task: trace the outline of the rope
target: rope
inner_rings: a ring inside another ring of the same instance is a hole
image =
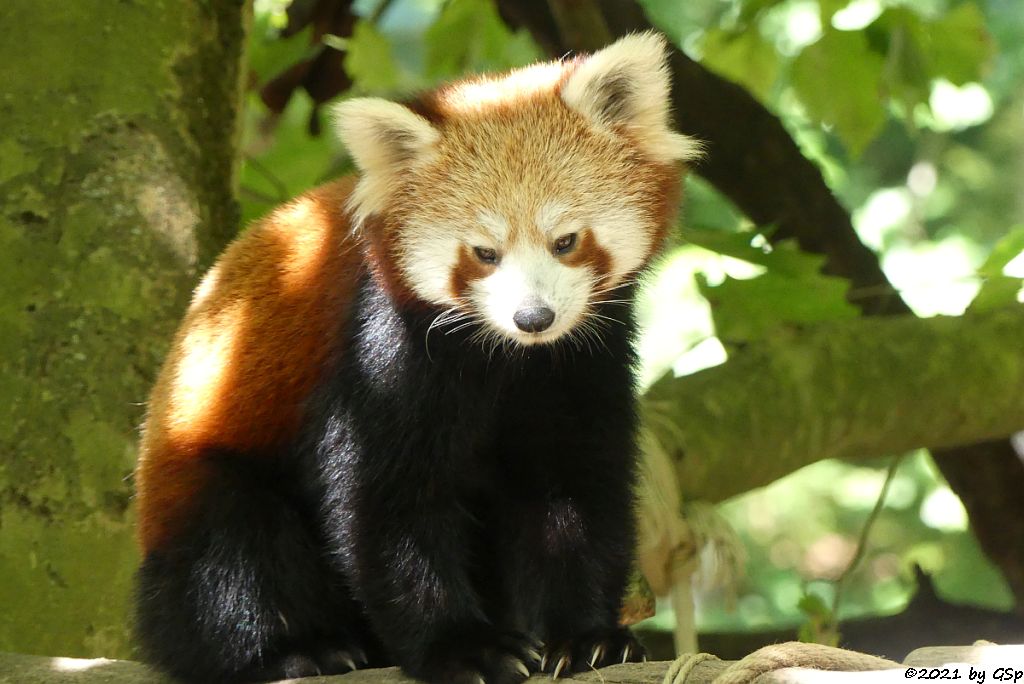
[[[719,660],[719,658],[709,653],[689,653],[679,657],[671,663],[666,673],[662,684],[685,684],[686,680],[696,665],[703,662],[711,660]]]
[[[787,642],[764,647],[750,654],[727,668],[714,680],[715,684],[748,684],[764,673],[787,668],[798,667],[828,671],[856,672],[882,670],[902,667],[898,663],[882,658],[853,651],[818,644],[795,642]]]
[[[716,684],[747,684],[756,680],[762,675],[778,670],[797,667],[825,671],[864,672],[900,668],[900,664],[883,658],[848,650],[816,644],[796,642],[788,642],[764,647],[731,664],[717,674],[712,681]],[[707,653],[683,654],[672,662],[664,677],[662,684],[685,684],[696,665],[711,660],[719,660],[716,656]]]

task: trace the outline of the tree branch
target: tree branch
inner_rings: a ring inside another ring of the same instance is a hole
[[[645,422],[675,460],[683,498],[716,502],[768,483],[822,458],[863,458],[900,453],[927,445],[945,447],[1008,436],[1024,427],[1024,369],[1018,340],[1024,339],[1024,306],[954,318],[920,319],[910,316],[846,320],[799,330],[783,330],[735,354],[723,365],[688,376],[661,379],[646,393]]]

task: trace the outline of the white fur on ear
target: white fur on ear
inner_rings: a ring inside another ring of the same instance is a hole
[[[687,161],[700,157],[702,148],[698,141],[673,131],[669,126],[670,84],[665,38],[654,31],[627,35],[585,59],[562,87],[561,96],[564,102],[599,127],[609,129],[624,125],[649,156],[662,162]]]
[[[428,121],[401,104],[378,98],[354,98],[340,103],[334,107],[333,114],[337,133],[362,174],[349,202],[358,226],[366,216],[382,209],[394,183],[409,166],[429,158],[440,134]]]

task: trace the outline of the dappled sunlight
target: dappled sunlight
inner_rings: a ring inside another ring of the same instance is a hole
[[[881,251],[891,242],[902,233],[906,221],[910,218],[913,202],[911,194],[905,187],[879,189],[872,193],[864,204],[853,213],[853,221],[860,239],[875,251]]]
[[[515,101],[540,89],[554,86],[562,77],[565,68],[560,62],[540,64],[512,71],[502,79],[485,78],[442,92],[443,101],[446,106],[456,110],[464,109],[469,110]]]
[[[939,240],[892,246],[882,257],[882,266],[891,283],[915,313],[921,316],[962,314],[977,294],[981,286],[976,270],[983,257],[981,250],[976,244],[958,235]]]
[[[1012,259],[1003,269],[1003,274],[1009,277],[1024,278],[1024,251],[1023,251]]]
[[[71,672],[79,672],[86,671],[115,662],[117,662],[106,658],[86,659],[59,657],[51,658],[51,668],[53,671],[66,673]]]
[[[878,0],[854,0],[845,7],[835,12],[832,17],[832,26],[838,30],[851,31],[860,30],[866,27],[876,20],[883,10],[882,3]]]
[[[967,513],[960,499],[947,487],[941,487],[932,491],[924,500],[921,505],[920,512],[921,521],[930,528],[942,531],[966,531],[968,527],[968,520]]]
[[[697,284],[698,274],[711,286],[719,285],[728,278],[749,279],[766,272],[764,267],[692,245],[686,245],[675,250],[661,261],[652,274],[646,278],[638,298],[637,310],[642,332],[638,347],[642,365],[640,375],[641,386],[645,387],[671,369],[675,376],[687,375],[726,362],[727,352],[716,336],[711,311]]]
[[[805,47],[817,41],[822,35],[822,26],[818,4],[812,0],[795,0],[777,4],[765,13],[764,28],[765,35],[771,36],[776,48],[781,54],[789,56],[796,55]]]
[[[288,240],[282,240],[281,259],[278,265],[279,282],[283,291],[287,294],[303,290],[311,286],[321,272],[322,266],[328,257],[327,251],[332,248],[337,249],[338,245],[330,240],[322,231],[308,230],[289,230]],[[315,206],[309,199],[291,204],[275,214],[281,226],[303,226],[322,219],[316,214],[324,209]]]
[[[193,267],[197,265],[199,257],[199,245],[197,235],[197,227],[200,223],[199,211],[191,197],[189,190],[177,177],[170,174],[158,180],[154,179],[142,186],[137,193],[135,200],[136,206],[148,229],[164,243],[185,266]]]
[[[172,438],[191,437],[196,425],[208,421],[210,416],[219,414],[219,407],[228,394],[226,384],[238,344],[238,338],[249,326],[246,302],[237,301],[214,314],[210,314],[188,331],[182,343],[183,352],[173,383],[171,394],[172,404],[168,420],[168,429]]]
[[[933,85],[929,101],[931,119],[928,123],[933,128],[940,131],[955,131],[983,124],[991,118],[994,112],[994,106],[991,96],[985,87],[978,83],[969,83],[958,86],[944,79],[938,79]]]

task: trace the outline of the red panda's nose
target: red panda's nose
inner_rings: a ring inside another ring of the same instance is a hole
[[[531,304],[515,312],[513,316],[513,320],[516,326],[521,330],[525,332],[534,333],[541,332],[549,328],[554,320],[555,316],[554,312],[546,306],[542,304]]]

